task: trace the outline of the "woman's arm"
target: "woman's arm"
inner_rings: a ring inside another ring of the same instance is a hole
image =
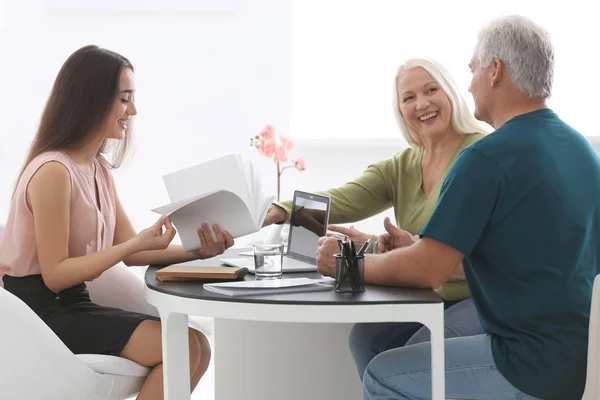
[[[359,221],[377,214],[393,206],[392,201],[393,188],[389,187],[390,182],[397,182],[397,177],[387,176],[393,173],[394,157],[369,166],[362,175],[340,187],[316,193],[330,197],[331,201],[329,223],[334,224]],[[289,222],[291,215],[292,201],[286,201],[273,204],[265,221],[265,226],[274,223]]]
[[[54,292],[64,289],[95,278],[131,254],[136,252],[143,248],[143,243],[133,238],[111,248],[89,255],[69,258],[70,218],[71,186],[69,173],[65,166],[58,162],[48,162],[41,166],[31,179],[28,186],[26,195],[28,205],[33,214],[35,230],[35,237],[38,256],[42,277],[47,287]]]
[[[174,264],[202,258],[210,258],[222,253],[227,248],[233,245],[233,238],[226,232],[221,233],[219,226],[212,226],[217,238],[217,242],[213,242],[208,226],[204,226],[198,231],[201,242],[201,250],[186,253],[181,245],[171,245],[162,250],[140,251],[131,253],[122,260],[128,266],[137,266]],[[121,203],[113,184],[116,202],[116,224],[114,240],[114,245],[119,245],[128,241],[135,237],[136,233]]]

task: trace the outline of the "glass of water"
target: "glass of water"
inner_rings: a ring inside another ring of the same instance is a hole
[[[283,252],[284,246],[283,244],[255,244],[253,248],[255,268],[255,273],[256,279],[279,279],[282,275]]]

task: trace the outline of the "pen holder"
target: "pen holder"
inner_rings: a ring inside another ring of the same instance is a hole
[[[355,263],[351,258],[345,257],[341,254],[334,254],[336,267],[335,282],[335,291],[339,293],[357,293],[364,292],[364,255],[358,256],[357,255]]]

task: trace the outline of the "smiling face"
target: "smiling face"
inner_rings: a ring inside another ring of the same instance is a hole
[[[411,131],[417,134],[421,140],[426,139],[432,139],[445,134],[451,129],[452,107],[448,97],[441,87],[423,67],[415,67],[400,71],[396,79],[399,109],[405,123]]]
[[[129,68],[123,68],[120,75],[118,92],[113,106],[104,124],[105,139],[115,139],[122,140],[125,136],[129,122],[131,117],[137,114],[137,110],[135,104],[135,93],[134,76],[133,71]]]

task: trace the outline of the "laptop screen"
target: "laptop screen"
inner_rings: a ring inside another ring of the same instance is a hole
[[[318,239],[326,235],[329,212],[330,199],[328,197],[299,191],[295,191],[294,196],[288,243],[287,255],[311,263],[316,263],[316,250],[318,246]]]

